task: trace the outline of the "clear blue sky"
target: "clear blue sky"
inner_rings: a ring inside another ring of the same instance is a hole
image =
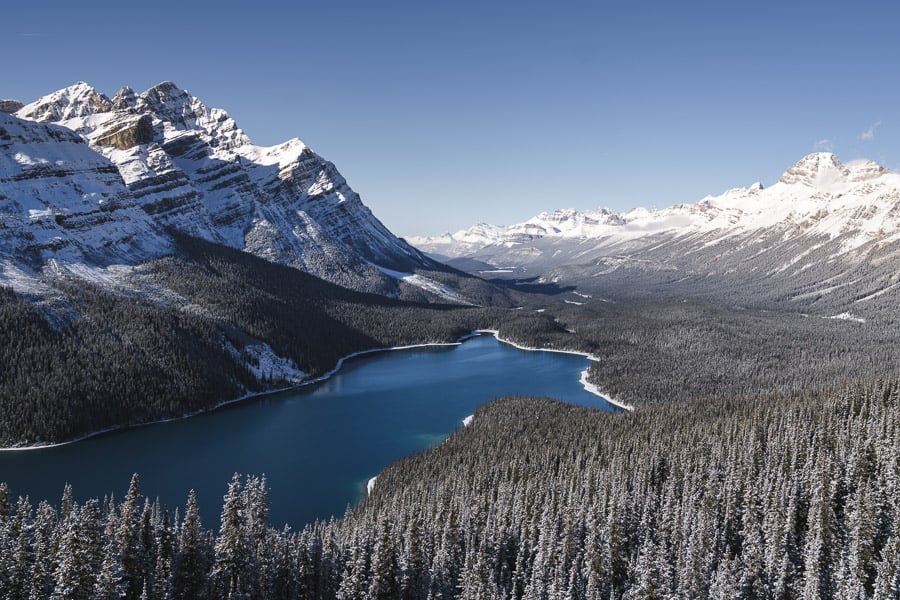
[[[170,79],[211,105],[225,108],[257,144],[269,145],[297,136],[336,165],[380,219],[399,235],[435,234],[483,221],[506,225],[555,208],[665,206],[755,182],[772,183],[785,169],[811,151],[830,148],[846,161],[865,156],[895,170],[900,166],[900,43],[897,2],[539,2],[320,1],[315,3],[259,0],[230,3],[115,1],[7,3],[2,8],[0,96],[28,101],[82,79],[110,96],[125,83],[139,91]]]

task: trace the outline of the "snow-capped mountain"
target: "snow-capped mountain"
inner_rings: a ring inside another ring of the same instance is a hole
[[[91,149],[75,132],[60,126],[26,121],[0,111],[0,244],[1,270],[20,265],[40,269],[49,261],[68,263],[85,263],[100,266],[118,263],[132,264],[171,251],[171,243],[160,227],[135,202],[113,163]]]
[[[694,204],[680,204],[659,210],[637,208],[620,214],[605,208],[584,212],[568,209],[542,213],[527,221],[506,227],[478,224],[469,229],[434,237],[409,237],[409,241],[423,250],[453,257],[475,255],[483,248],[493,245],[512,247],[545,237],[581,240],[595,239],[610,244],[647,237],[652,234],[667,232],[673,235],[704,234],[718,231],[725,236],[790,224],[806,235],[824,234],[831,237],[852,233],[856,234],[845,241],[845,247],[858,246],[876,237],[900,238],[900,211],[896,210],[900,201],[900,177],[871,161],[859,161],[843,164],[832,153],[815,153],[807,156],[785,172],[777,183],[766,189],[758,182],[749,187],[732,189],[718,196],[709,196]]]
[[[860,291],[860,298],[895,284],[896,275],[888,267],[887,257],[900,252],[900,176],[868,160],[841,163],[833,153],[816,153],[805,157],[786,171],[776,183],[765,188],[759,183],[704,198],[694,204],[680,204],[656,211],[640,208],[621,213],[602,209],[593,211],[557,210],[508,227],[477,225],[471,229],[435,238],[409,238],[419,249],[444,256],[473,258],[500,267],[518,267],[549,281],[602,285],[626,285],[625,275],[654,273],[655,282],[689,282],[696,288],[724,278],[746,282],[781,281],[774,289],[786,297],[816,294],[816,290],[858,279],[877,279]],[[819,281],[834,278],[832,284],[816,287]],[[860,289],[858,280],[851,289]]]
[[[435,263],[391,233],[367,208],[334,166],[295,138],[274,147],[256,147],[224,110],[210,107],[169,81],[138,94],[126,86],[110,98],[81,82],[20,107],[15,116],[32,121],[51,122],[80,135],[98,155],[95,160],[116,166],[108,175],[122,178],[124,191],[160,229],[178,231],[249,252],[352,287],[365,288],[367,281],[386,277],[372,264],[401,271],[435,267]]]

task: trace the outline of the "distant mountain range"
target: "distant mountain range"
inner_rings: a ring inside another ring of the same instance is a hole
[[[900,176],[871,161],[842,162],[832,153],[815,153],[805,157],[789,169],[768,189],[758,183],[705,198],[693,204],[680,204],[659,210],[636,209],[621,213],[605,209],[591,211],[561,210],[541,214],[525,222],[507,227],[479,224],[467,230],[436,237],[408,238],[417,248],[488,276],[508,271],[518,278],[533,276],[540,282],[572,285],[616,296],[726,296],[736,304],[765,303],[830,310],[838,306],[864,310],[882,304],[900,282]]]
[[[211,108],[169,81],[138,94],[126,86],[110,98],[81,82],[25,104],[5,100],[0,108],[14,113],[0,115],[0,281],[16,285],[52,264],[52,268],[84,273],[84,267],[105,268],[115,264],[131,265],[171,252],[170,232],[178,232],[254,254],[270,261],[288,265],[350,288],[394,294],[401,279],[416,270],[444,268],[392,234],[368,209],[331,162],[324,160],[296,138],[274,147],[256,147],[224,110]]]

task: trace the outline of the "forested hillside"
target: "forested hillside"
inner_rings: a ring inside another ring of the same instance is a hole
[[[181,514],[140,499],[136,479],[122,503],[90,501],[78,506],[66,492],[58,510],[46,503],[12,502],[0,520],[1,597],[132,598],[587,598],[898,598],[900,576],[900,382],[878,380],[845,388],[828,395],[774,396],[756,403],[669,403],[632,414],[616,415],[542,399],[508,397],[478,410],[472,425],[452,435],[447,442],[389,467],[379,477],[372,494],[342,520],[312,525],[299,532],[267,527],[265,479],[236,477],[227,488],[217,533],[213,516],[205,515],[203,530],[193,497]]]
[[[826,318],[803,314],[733,308],[693,302],[650,302],[616,303],[582,298],[578,304],[557,302],[540,313],[520,311],[507,316],[500,325],[500,337],[533,347],[566,348],[591,353],[599,359],[590,366],[589,380],[614,397],[640,407],[663,402],[702,399],[712,402],[730,401],[739,398],[750,401],[776,393],[822,392],[860,377],[875,377],[900,362],[900,349],[896,334],[898,322],[894,313],[882,312],[865,322],[844,318]]]
[[[133,288],[143,293],[113,289],[75,278],[55,279],[56,294],[50,299],[35,303],[0,287],[0,446],[61,441],[100,430],[193,413],[246,394],[296,384],[272,365],[260,364],[259,348],[291,362],[310,378],[332,369],[340,357],[362,350],[427,342],[452,342],[476,328],[490,325],[499,313],[495,310],[420,304],[352,291],[288,267],[274,264],[245,253],[190,238],[179,238],[180,253],[150,262],[132,272]]]

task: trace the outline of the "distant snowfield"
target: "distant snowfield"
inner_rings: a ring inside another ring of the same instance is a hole
[[[390,277],[417,287],[455,304],[472,305],[459,294],[450,288],[432,279],[416,274],[397,271],[372,263],[369,264]]]
[[[861,323],[865,323],[866,319],[856,316],[849,312],[846,312],[838,314],[826,318],[834,319],[851,321]]]
[[[542,213],[524,222],[508,226],[494,226],[480,223],[468,229],[433,237],[413,236],[406,238],[422,250],[452,257],[471,256],[488,246],[527,249],[530,242],[538,238],[590,240],[598,247],[612,248],[625,242],[651,241],[656,234],[665,233],[670,237],[698,236],[698,249],[720,244],[737,235],[779,229],[812,238],[829,239],[841,238],[841,253],[852,251],[875,239],[886,242],[900,240],[900,176],[871,161],[861,160],[841,163],[833,153],[809,154],[787,170],[776,183],[765,188],[760,184],[731,189],[717,196],[708,196],[695,203],[677,204],[661,209],[636,208],[622,213],[603,208],[584,211],[561,209]],[[648,252],[653,246],[642,248]],[[492,261],[479,255],[481,260]]]

